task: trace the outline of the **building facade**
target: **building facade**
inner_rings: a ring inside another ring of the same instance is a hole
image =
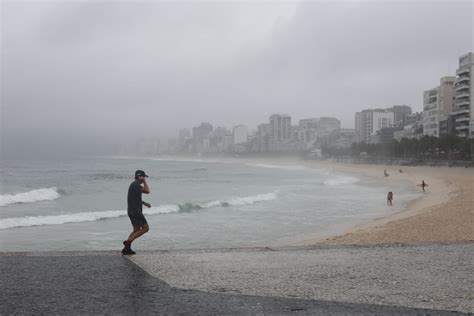
[[[233,128],[233,144],[235,145],[239,145],[246,144],[248,140],[248,130],[247,126],[240,124],[242,125],[238,125]]]
[[[380,109],[368,109],[360,112],[356,112],[355,117],[356,143],[357,142],[371,143],[371,135],[373,140],[374,139],[376,132],[381,129],[393,126],[394,122],[394,112],[386,110]]]
[[[402,126],[402,127],[406,125],[407,116],[411,115],[412,113],[412,109],[410,106],[404,105],[396,105],[389,108],[386,110],[390,111],[394,113],[394,121],[393,125],[396,126]]]
[[[439,137],[440,135],[440,121],[445,121],[452,112],[454,104],[454,87],[455,77],[447,76],[440,79],[440,85],[430,90],[424,91],[423,98],[423,134],[425,135]]]
[[[272,114],[269,119],[269,129],[270,129],[269,133],[271,145],[271,150],[278,151],[282,150],[288,146],[283,145],[288,142],[292,139],[291,130],[291,117],[286,114]]]
[[[474,137],[474,122],[472,114],[474,110],[473,99],[471,94],[474,88],[474,83],[472,79],[473,70],[474,67],[473,52],[466,54],[459,57],[459,66],[456,72],[454,104],[454,109],[452,113],[455,124],[455,132],[458,137]]]

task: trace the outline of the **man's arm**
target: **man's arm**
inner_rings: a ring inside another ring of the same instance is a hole
[[[150,190],[148,185],[146,181],[146,179],[144,179],[143,182],[144,186],[142,188],[142,193],[149,194],[150,192]]]

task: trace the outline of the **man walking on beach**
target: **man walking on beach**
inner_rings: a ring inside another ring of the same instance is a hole
[[[132,223],[133,229],[127,240],[123,241],[124,247],[121,254],[128,255],[135,254],[135,252],[130,248],[133,241],[149,231],[149,226],[142,212],[142,204],[149,208],[152,206],[149,203],[142,201],[142,193],[149,194],[150,192],[146,179],[147,176],[143,170],[137,170],[135,173],[135,180],[130,184],[128,192],[127,201],[128,206],[127,209],[127,213]]]

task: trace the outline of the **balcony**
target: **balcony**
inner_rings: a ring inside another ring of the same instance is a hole
[[[469,125],[459,125],[461,126],[456,126],[455,129],[458,130],[469,130]]]
[[[469,90],[470,87],[469,84],[463,84],[461,85],[460,85],[456,87],[456,91]]]
[[[469,76],[464,76],[462,77],[458,77],[455,81],[456,84],[466,82],[466,83],[469,82],[470,78]]]
[[[457,123],[469,122],[470,118],[466,116],[464,116],[459,118],[458,118],[454,121]]]
[[[465,109],[458,109],[452,112],[451,111],[451,115],[455,116],[465,114],[469,114],[470,112],[469,108]]]
[[[455,95],[455,98],[458,99],[465,98],[469,98],[470,94],[471,93],[462,92],[464,93],[462,93]]]
[[[455,106],[459,107],[468,106],[470,105],[470,101],[468,100],[460,100],[456,102],[455,101]]]
[[[469,67],[464,67],[462,68],[461,68],[456,71],[456,75],[460,75],[462,74],[469,73],[470,71]]]

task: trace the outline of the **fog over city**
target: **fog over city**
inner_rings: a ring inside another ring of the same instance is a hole
[[[423,91],[438,85],[440,77],[455,74],[459,56],[473,50],[473,5],[471,1],[389,1],[231,2],[189,2],[1,1],[1,129],[3,157],[19,157],[103,153],[112,144],[130,141],[139,137],[174,137],[180,128],[197,126],[202,122],[230,128],[244,123],[253,131],[273,113],[289,113],[294,123],[303,118],[329,116],[338,118],[344,127],[354,128],[354,112],[366,108],[408,105],[415,111],[422,111]]]

